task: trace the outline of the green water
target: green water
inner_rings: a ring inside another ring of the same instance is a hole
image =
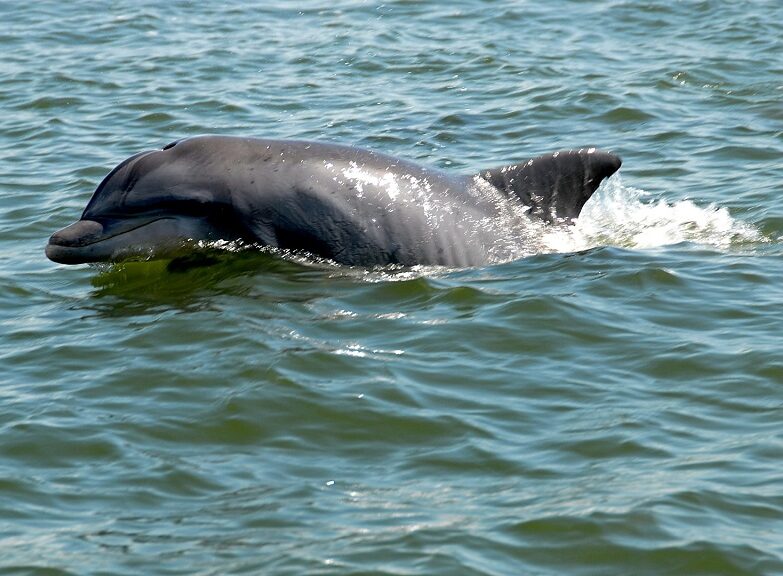
[[[601,1],[309,2],[0,2],[0,560],[3,574],[353,574],[430,575],[783,574],[783,287],[783,4],[778,1]],[[181,267],[158,261],[100,268],[56,266],[42,254],[48,235],[77,218],[102,176],[129,154],[202,132],[317,139],[359,145],[457,172],[469,172],[561,148],[591,145],[615,151],[625,159],[622,171],[603,186],[572,230],[541,230],[542,242],[531,256],[478,269],[349,269],[259,252],[216,252],[210,266]]]

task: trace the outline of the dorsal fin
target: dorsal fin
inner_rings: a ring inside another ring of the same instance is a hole
[[[478,175],[507,194],[514,194],[520,198],[524,204],[530,207],[529,215],[550,222],[556,219],[572,220],[578,216],[583,206],[604,179],[609,177],[621,167],[621,160],[617,155],[591,148],[563,151],[545,155],[514,165],[483,171]]]

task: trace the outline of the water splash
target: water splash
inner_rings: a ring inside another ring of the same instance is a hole
[[[623,185],[620,175],[615,175],[604,183],[586,205],[574,225],[569,227],[553,226],[543,234],[543,240],[548,252],[572,252],[600,246],[614,246],[645,249],[685,242],[692,242],[725,250],[733,246],[767,241],[762,233],[751,224],[734,219],[726,208],[712,205],[702,207],[689,200],[682,200],[671,203],[664,200],[647,201],[648,192]]]

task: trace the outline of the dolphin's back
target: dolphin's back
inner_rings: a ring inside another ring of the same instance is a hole
[[[474,176],[457,176],[381,153],[333,143],[220,136],[207,136],[184,139],[148,156],[139,157],[138,162],[157,166],[167,156],[161,176],[169,172],[168,180],[186,178],[194,189],[210,190],[216,201],[233,206],[235,217],[251,240],[275,247],[305,251],[349,265],[401,264],[437,264],[451,266],[481,265],[489,261],[494,242],[493,231],[484,229],[487,219],[497,214],[497,199],[483,190]],[[601,181],[619,168],[619,157],[590,148],[545,155],[510,166],[482,172],[479,176],[504,195],[516,197],[530,209],[527,215],[545,220],[574,219]]]
[[[487,260],[484,246],[464,242],[457,224],[468,213],[479,212],[484,208],[467,202],[457,210],[449,210],[468,185],[467,179],[383,154],[336,144],[281,140],[249,140],[243,144],[252,147],[257,155],[256,160],[238,164],[236,169],[246,173],[234,175],[245,183],[244,189],[234,185],[233,202],[246,225],[262,243],[288,249],[301,249],[345,264],[356,265],[394,264],[413,265],[423,263],[462,266],[479,264]]]

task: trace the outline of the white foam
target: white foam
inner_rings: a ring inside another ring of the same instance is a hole
[[[635,188],[624,186],[619,175],[615,175],[604,183],[586,205],[573,226],[554,226],[544,232],[543,242],[549,252],[572,252],[599,246],[615,246],[644,249],[674,244],[687,241],[723,249],[729,248],[733,244],[765,241],[763,235],[751,225],[732,218],[727,209],[710,205],[702,207],[689,200],[682,200],[670,203],[664,200],[646,201],[647,193]]]

